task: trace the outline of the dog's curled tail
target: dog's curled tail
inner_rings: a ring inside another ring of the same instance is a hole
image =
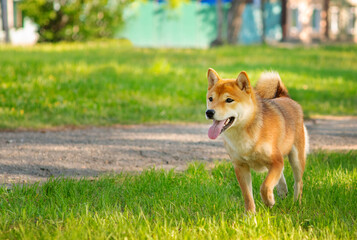
[[[276,72],[265,72],[261,74],[260,78],[257,83],[255,89],[257,94],[261,97],[266,99],[270,99],[282,97],[290,97],[288,93],[288,91],[282,82],[280,77],[278,73]]]

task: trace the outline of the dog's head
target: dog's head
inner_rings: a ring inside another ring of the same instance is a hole
[[[254,109],[254,94],[248,77],[246,72],[241,72],[236,79],[221,79],[215,70],[210,68],[207,75],[208,81],[207,104],[206,118],[214,121],[208,132],[209,138],[216,139],[220,134],[234,126],[236,126],[247,121],[250,117]]]

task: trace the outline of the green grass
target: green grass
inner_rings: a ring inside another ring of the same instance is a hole
[[[356,201],[357,197],[357,150],[347,153],[316,153],[309,156],[304,177],[304,191],[301,205],[293,202],[293,178],[290,166],[286,163],[285,174],[289,189],[289,194],[283,201],[276,196],[276,205],[271,209],[264,206],[260,200],[259,189],[265,175],[253,173],[253,189],[258,213],[254,216],[244,215],[243,199],[235,177],[231,163],[223,162],[219,163],[211,170],[206,170],[202,164],[193,164],[184,172],[164,171],[152,169],[136,175],[126,173],[114,176],[104,176],[96,180],[73,180],[60,178],[50,180],[42,185],[18,185],[9,190],[0,187],[0,239],[121,239],[127,238],[172,239],[297,239],[356,239],[357,235],[356,223],[357,215]]]
[[[138,49],[123,41],[105,41],[107,42],[45,44],[25,48],[0,45],[0,128],[38,128],[68,125],[99,125],[173,122],[206,122],[204,117],[205,105],[205,96],[207,84],[206,73],[209,67],[215,68],[223,77],[230,78],[236,77],[241,70],[246,70],[254,82],[263,70],[275,70],[279,71],[293,98],[302,104],[306,116],[318,114],[347,115],[357,115],[357,66],[357,46],[344,46],[309,48],[298,47],[292,49],[263,46],[248,46],[224,47],[206,50],[180,49]]]

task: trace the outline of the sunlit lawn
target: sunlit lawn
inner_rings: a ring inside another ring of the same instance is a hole
[[[241,70],[247,71],[254,83],[262,70],[278,70],[292,97],[301,103],[307,116],[316,115],[356,115],[357,97],[357,46],[306,48],[299,47],[290,49],[264,46],[247,46],[225,47],[206,50],[176,49],[138,49],[123,41],[107,41],[95,43],[62,43],[54,45],[48,44],[24,48],[18,47],[0,46],[0,128],[37,128],[66,125],[101,125],[170,122],[206,122],[204,117],[206,84],[206,73],[209,66],[214,68],[224,77],[235,78]]]
[[[253,190],[257,208],[257,216],[248,216],[244,214],[244,203],[231,163],[219,163],[211,170],[206,170],[203,165],[192,165],[184,172],[149,170],[139,174],[125,174],[101,177],[97,180],[87,180],[53,179],[41,185],[18,185],[10,189],[0,188],[0,239],[126,239],[199,239],[351,239],[356,239],[357,235],[356,221],[357,217],[356,201],[357,197],[357,151],[347,153],[317,153],[309,156],[304,177],[304,191],[301,205],[293,202],[293,176],[288,161],[284,170],[289,190],[287,198],[283,200],[276,196],[276,204],[271,210],[262,204],[259,193],[259,188],[266,175],[253,173]]]
[[[302,104],[306,116],[321,115],[357,115],[357,46],[342,46],[311,48],[296,47],[291,49],[262,46],[248,46],[226,47],[204,50],[182,49],[138,49],[123,41],[104,41],[106,42],[45,44],[25,48],[0,45],[0,128],[4,129],[64,126],[127,124],[171,122],[206,122],[204,117],[207,68],[213,67],[224,77],[235,78],[241,70],[247,71],[254,83],[263,70],[275,70],[279,72],[292,97]],[[195,164],[183,172],[151,170],[138,174],[125,173],[114,176],[103,176],[96,180],[53,179],[41,185],[14,186],[10,189],[0,188],[0,239],[121,239],[127,238],[178,239],[238,239],[243,238],[266,239],[356,239],[357,152],[347,153],[316,153],[309,156],[304,181],[304,192],[302,205],[293,202],[293,179],[290,165],[285,166],[285,174],[290,191],[286,200],[278,199],[273,209],[266,208],[260,200],[259,189],[265,175],[253,174],[253,188],[258,211],[256,216],[245,216],[242,197],[230,163],[217,163],[213,170],[206,170],[203,165]]]

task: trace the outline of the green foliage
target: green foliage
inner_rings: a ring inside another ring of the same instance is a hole
[[[207,81],[206,77],[207,69],[212,66],[223,78],[235,78],[241,70],[246,70],[254,84],[263,70],[274,70],[278,71],[292,98],[302,104],[305,116],[318,115],[357,115],[357,67],[357,46],[346,46],[290,49],[262,46],[246,46],[224,47],[205,50],[201,49],[152,49],[134,48],[126,41],[101,41],[82,43],[42,44],[29,48],[0,46],[0,128],[38,128],[68,125],[97,125],[184,122],[195,122],[208,123],[205,117]]]
[[[176,8],[180,6],[180,4],[185,3],[183,2],[188,2],[191,0],[167,0],[169,8]]]
[[[345,239],[355,239],[357,233],[356,226],[357,210],[355,200],[357,196],[357,151],[346,153],[316,153],[309,156],[304,177],[304,191],[301,205],[293,201],[293,173],[287,160],[284,172],[289,190],[287,198],[282,200],[276,194],[276,205],[271,209],[265,207],[260,198],[259,189],[266,175],[253,172],[253,190],[258,212],[255,216],[247,216],[244,212],[244,201],[236,179],[231,163],[220,162],[210,171],[202,164],[191,164],[185,172],[179,172],[150,169],[139,174],[121,174],[113,176],[103,176],[96,180],[53,179],[41,185],[15,185],[9,190],[4,187],[0,188],[0,239],[184,239]]]
[[[182,3],[186,3],[190,1],[191,0],[166,0],[168,8],[171,9],[175,9],[179,7]],[[142,0],[140,1],[145,2],[151,1],[153,0]]]
[[[123,7],[131,0],[126,1],[114,0],[25,0],[20,3],[20,7],[23,11],[25,16],[27,16],[35,22],[39,27],[40,41],[49,41],[54,42],[64,40],[68,41],[81,40],[85,40],[97,38],[108,38],[113,36],[114,34],[123,23],[122,16]]]

